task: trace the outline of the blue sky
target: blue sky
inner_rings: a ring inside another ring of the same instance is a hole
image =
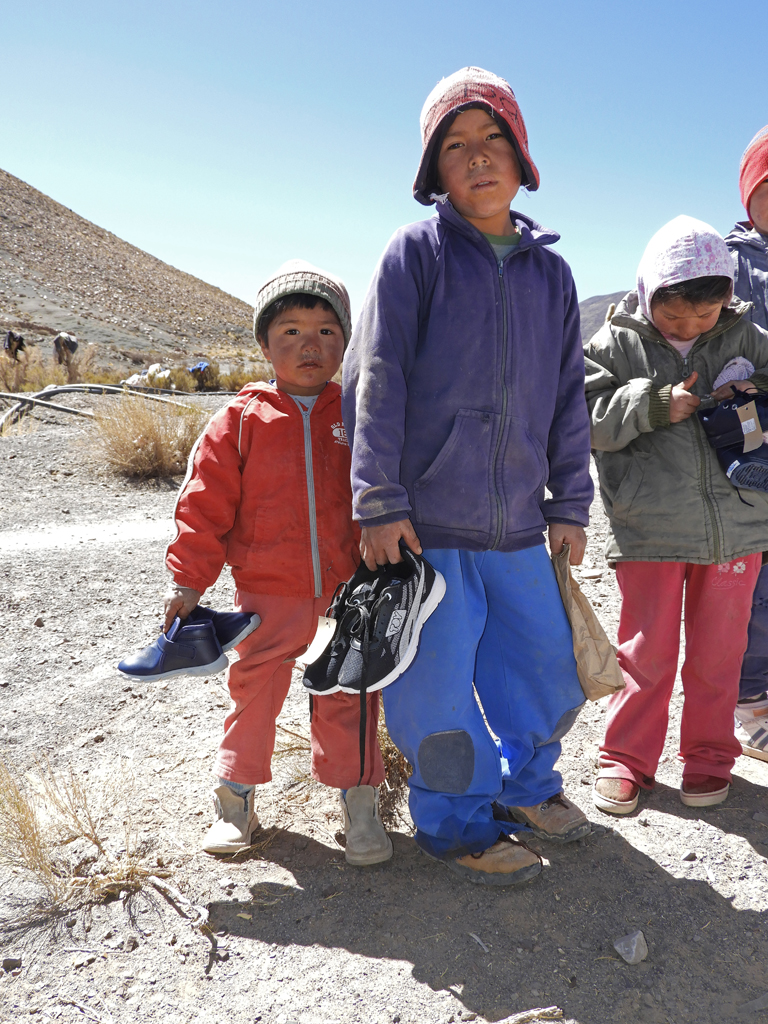
[[[768,121],[765,56],[751,46],[768,38],[768,4],[763,0],[649,0],[645,3],[499,0],[495,5],[414,0],[263,3],[258,0],[98,2],[37,0],[0,0],[0,31],[5,59],[0,105],[0,166],[83,215],[160,258],[250,301],[264,278],[286,259],[299,255],[344,277],[357,312],[382,249],[397,226],[431,214],[412,199],[411,185],[420,152],[418,117],[423,100],[438,79],[470,63],[506,76],[519,98],[542,183],[538,193],[519,195],[514,206],[563,235],[558,247],[572,265],[581,298],[633,286],[636,264],[651,233],[680,212],[700,217],[724,232],[743,215],[737,188],[738,159],[751,136]]]

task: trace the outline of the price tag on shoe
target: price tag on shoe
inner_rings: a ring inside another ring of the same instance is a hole
[[[336,620],[325,616],[319,616],[317,631],[307,651],[296,660],[297,665],[304,666],[314,663],[318,659],[325,649],[333,636],[337,625]]]
[[[744,441],[743,452],[746,453],[757,449],[763,445],[763,433],[756,407],[755,401],[752,401],[736,410],[739,418],[744,436]]]

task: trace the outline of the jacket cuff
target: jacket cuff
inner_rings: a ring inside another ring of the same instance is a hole
[[[410,518],[407,510],[400,510],[384,514],[380,516],[367,519],[355,518],[361,528],[368,528],[386,525]]]
[[[585,528],[589,525],[588,522],[586,524],[573,518],[569,519],[553,516],[547,516],[546,519],[548,525],[555,524],[581,526],[579,527]]]
[[[768,392],[768,374],[764,374],[756,371],[749,379],[761,392]]]
[[[672,387],[671,384],[660,388],[651,387],[649,393],[649,422],[651,429],[655,429],[670,426],[670,403]]]
[[[176,586],[190,588],[196,590],[202,595],[208,588],[209,584],[205,581],[193,578],[177,572],[172,572],[172,581]]]

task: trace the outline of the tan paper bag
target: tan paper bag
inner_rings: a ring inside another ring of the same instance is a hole
[[[551,556],[561,596],[572,630],[574,652],[579,680],[586,699],[595,701],[623,689],[625,684],[616,656],[615,650],[609,641],[591,605],[572,576],[569,563],[570,546],[566,544],[560,553]]]

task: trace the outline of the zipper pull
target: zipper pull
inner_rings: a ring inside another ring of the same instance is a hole
[[[503,260],[499,260],[498,263],[499,273],[499,277],[502,278],[503,276]]]
[[[683,374],[686,379],[690,374],[689,361],[688,356],[683,357]]]

